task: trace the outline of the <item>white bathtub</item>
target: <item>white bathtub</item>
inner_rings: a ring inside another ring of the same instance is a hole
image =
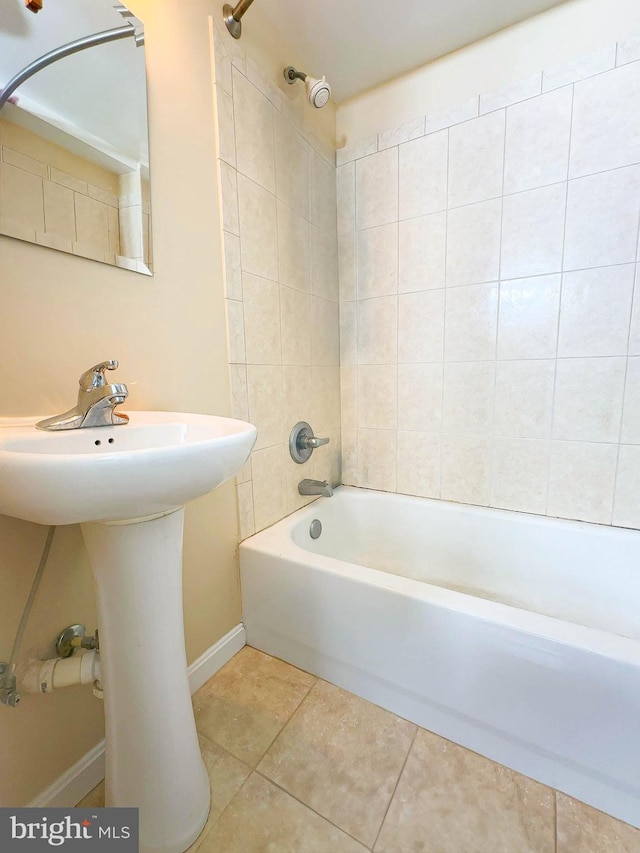
[[[318,675],[447,738],[640,827],[640,532],[342,487],[329,499],[323,498],[241,544],[240,558],[247,643]],[[320,518],[324,530],[317,541],[309,536],[310,521]]]

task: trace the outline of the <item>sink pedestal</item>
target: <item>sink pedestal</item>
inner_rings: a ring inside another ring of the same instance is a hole
[[[209,782],[199,748],[188,682],[182,607],[182,542],[184,509],[151,520],[135,522],[83,523],[82,529],[96,586],[100,638],[100,653],[106,725],[106,806],[140,807],[140,853],[181,853],[195,841],[207,820],[210,804]]]

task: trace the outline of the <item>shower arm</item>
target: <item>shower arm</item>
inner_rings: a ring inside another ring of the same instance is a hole
[[[144,42],[144,33],[137,33],[132,23],[127,25],[80,38],[55,49],[45,54],[32,62],[10,80],[6,87],[0,91],[0,110],[19,86],[32,76],[49,65],[61,59],[80,51],[102,44],[130,37],[134,38],[137,46],[142,46]]]
[[[224,5],[223,10],[224,21],[229,32],[234,38],[239,39],[242,33],[241,19],[252,4],[254,0],[241,0],[233,7],[228,3]]]

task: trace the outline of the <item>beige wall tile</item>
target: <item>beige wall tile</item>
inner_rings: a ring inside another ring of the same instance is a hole
[[[270,192],[275,192],[274,113],[272,103],[241,73],[235,68],[232,73],[233,81],[233,105],[235,121],[235,134],[237,165],[238,171]]]
[[[550,445],[548,441],[506,438],[496,438],[494,446],[494,467],[492,481],[491,506],[523,512],[542,514],[546,511],[549,468]]]
[[[278,364],[282,363],[280,313],[280,289],[277,283],[245,272],[242,277],[243,285],[243,298],[247,361],[251,364]]]
[[[357,482],[360,487],[392,492],[396,490],[397,482],[397,464],[396,460],[397,444],[396,430],[364,429],[357,429]]]
[[[440,498],[441,472],[441,438],[439,433],[432,433],[412,431],[408,432],[397,431],[397,488],[400,493],[433,498]]]
[[[297,212],[279,200],[277,203],[278,259],[279,278],[280,284],[303,291],[310,291],[310,248],[309,223]]]
[[[398,364],[409,363],[442,362],[444,342],[445,290],[441,289],[404,294],[398,296]]]
[[[237,175],[236,170],[223,161],[219,160],[218,164],[220,175],[220,192],[222,212],[222,221],[224,230],[236,235],[240,235]]]
[[[611,524],[618,447],[613,444],[561,441],[553,441],[552,446],[547,515],[593,522],[604,524]]]
[[[253,535],[255,531],[255,522],[253,504],[253,483],[249,480],[237,485],[238,510],[239,520],[239,540],[241,541]]]
[[[340,365],[340,340],[339,307],[338,303],[321,298],[311,297],[311,364],[316,365]]]
[[[273,524],[287,514],[285,466],[288,449],[282,444],[267,447],[263,450],[254,451],[251,458],[252,462],[254,505],[254,516],[256,532]]]
[[[640,831],[564,794],[557,793],[557,853],[613,853],[635,853],[640,847]]]
[[[357,292],[357,283],[356,238],[355,233],[340,234],[338,238],[339,266],[339,293],[341,301],[348,300],[355,300]]]
[[[323,681],[318,681],[259,765],[259,770],[298,799],[369,847],[374,842],[413,738],[415,726],[378,707]]]
[[[358,384],[357,399],[358,425],[363,428],[372,429],[395,429],[397,425],[397,413],[398,409],[397,392],[397,370],[396,366],[376,365],[362,365],[357,368],[357,380]]]
[[[234,300],[226,299],[227,320],[229,351],[229,360],[230,364],[243,364],[246,360],[245,331],[243,313],[243,303]]]
[[[483,505],[488,505],[490,497],[491,459],[491,439],[468,436],[444,435],[442,441],[442,472],[441,495],[444,500]]]
[[[555,358],[557,347],[561,279],[561,275],[550,275],[509,281],[502,281],[500,285],[498,336],[497,351],[499,359],[526,359]]]
[[[502,199],[494,199],[448,211],[447,220],[447,287],[483,283],[497,280],[499,276],[502,205]]]
[[[359,299],[383,296],[395,294],[398,289],[398,223],[393,223],[360,231],[357,236],[357,293]]]
[[[337,232],[337,213],[336,178],[335,169],[328,163],[316,151],[311,151],[310,160],[310,219],[313,224],[328,234],[335,237]]]
[[[431,364],[398,364],[398,428],[402,430],[430,431],[434,432],[440,430],[442,423],[443,366],[440,362]]]
[[[488,435],[492,432],[495,382],[495,362],[462,362],[458,363],[444,364],[443,424],[445,432],[452,434]]]
[[[358,360],[358,364],[392,364],[397,362],[397,297],[391,296],[358,301],[357,314]]]
[[[312,423],[316,432],[321,433],[340,428],[340,368],[336,366],[312,366],[311,371],[312,393],[311,397]],[[308,382],[309,372],[307,369],[306,382]]]
[[[286,287],[280,287],[281,328],[282,342],[282,363],[289,365],[309,365],[311,361],[311,297],[306,293]]]
[[[242,267],[244,271],[275,281],[278,275],[276,198],[256,183],[239,174],[238,179],[238,200],[241,246]]]
[[[247,376],[249,411],[250,420],[257,428],[258,434],[254,450],[259,450],[269,446],[281,444],[284,440],[282,366],[253,365],[249,364],[247,368]]]
[[[555,845],[554,791],[542,785],[424,730],[419,730],[375,847],[376,853],[405,853],[409,850],[437,851],[441,853],[495,853],[499,850],[523,853],[554,853]]]
[[[399,253],[398,289],[401,293],[443,288],[445,284],[447,225],[447,214],[443,212],[407,220],[399,222]]]
[[[357,161],[356,166],[356,227],[360,230],[394,222],[398,220],[398,151],[394,148],[380,153],[373,154]]]
[[[310,226],[310,258],[311,290],[314,295],[337,301],[339,297],[338,253],[337,240],[316,227]]]
[[[555,375],[555,360],[524,360],[522,361],[498,361],[496,367],[495,408],[494,433],[498,436],[509,436],[518,438],[541,439],[550,437]]]
[[[422,216],[446,209],[447,199],[448,145],[449,140],[448,131],[444,130],[415,140],[399,146],[399,216],[401,220]]]
[[[634,445],[621,445],[620,448],[616,480],[616,486],[613,519],[613,524],[625,527],[640,528],[640,491],[637,486],[640,481],[640,446]]]
[[[228,298],[242,301],[243,297],[240,246],[240,241],[237,236],[223,231],[224,253],[224,261],[225,293]]]
[[[357,314],[355,302],[341,302],[339,308],[340,332],[340,361],[341,365],[355,365],[357,362]]]
[[[448,288],[446,294],[445,325],[445,361],[478,361],[495,358],[496,350],[498,311],[498,284],[478,284],[464,287]]]
[[[306,219],[309,219],[310,209],[310,159],[312,155],[309,146],[300,134],[282,117],[276,116],[275,125],[275,144],[277,196]]]
[[[233,98],[218,85],[216,88],[216,96],[218,127],[218,151],[219,157],[233,167],[236,167],[236,150],[234,116],[234,105]]]

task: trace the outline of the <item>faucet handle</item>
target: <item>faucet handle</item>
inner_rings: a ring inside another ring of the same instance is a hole
[[[107,370],[114,370],[118,368],[119,364],[118,360],[110,360],[99,363],[83,373],[79,380],[81,390],[89,391],[95,388],[99,388],[104,387],[107,383],[104,373]]]

